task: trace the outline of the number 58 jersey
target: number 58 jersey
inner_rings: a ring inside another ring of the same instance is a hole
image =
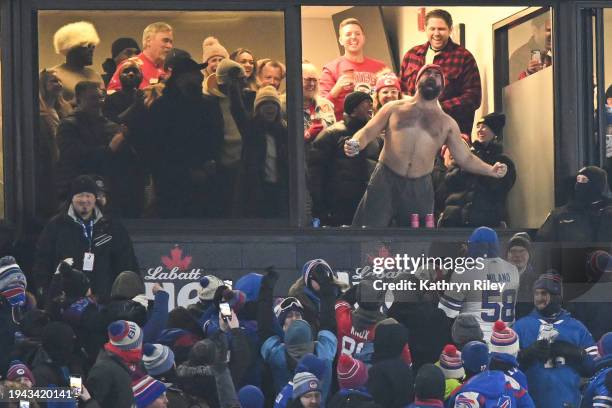
[[[439,308],[443,310],[449,318],[454,318],[461,313],[474,315],[479,323],[484,335],[484,340],[489,341],[495,321],[500,320],[510,325],[515,321],[515,307],[519,283],[519,272],[515,266],[500,258],[485,258],[483,261],[484,269],[470,269],[462,273],[453,273],[450,278],[450,284],[440,299]]]

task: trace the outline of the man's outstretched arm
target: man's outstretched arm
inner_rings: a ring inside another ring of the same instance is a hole
[[[380,136],[383,130],[387,127],[392,109],[393,105],[398,103],[389,103],[384,105],[380,111],[374,115],[372,119],[350,139],[345,142],[344,149],[345,154],[350,157],[354,157],[362,150],[373,140],[378,136]],[[357,146],[352,146],[352,143],[357,142]]]
[[[497,162],[492,166],[484,162],[472,153],[462,140],[460,136],[458,125],[454,122],[453,122],[448,132],[446,143],[449,148],[452,155],[459,167],[467,171],[475,174],[498,178],[503,178],[507,172],[507,167],[505,164]]]

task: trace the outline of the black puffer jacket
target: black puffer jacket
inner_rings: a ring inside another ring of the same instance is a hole
[[[105,217],[97,209],[93,229],[92,251],[95,257],[94,268],[93,272],[87,274],[91,282],[93,292],[102,304],[109,300],[112,283],[120,272],[127,270],[138,271],[139,267],[134,253],[131,240],[126,230],[118,220]],[[82,268],[84,254],[89,251],[89,242],[84,239],[82,226],[78,221],[71,206],[68,211],[53,218],[45,227],[39,238],[34,267],[34,276],[39,288],[47,288],[58,264],[66,258],[73,258],[75,267]]]
[[[446,227],[476,227],[481,226],[498,227],[505,217],[505,209],[507,196],[516,181],[516,171],[514,163],[509,157],[502,154],[503,148],[501,144],[494,141],[487,144],[483,144],[477,141],[472,148],[472,153],[488,164],[492,165],[497,162],[507,164],[508,171],[505,177],[501,179],[491,177],[475,175],[457,167],[451,167],[446,174],[445,181],[448,193],[444,211],[441,217],[440,225]]]
[[[124,408],[130,408],[134,400],[131,383],[131,373],[127,366],[115,355],[105,350],[101,351],[96,363],[90,371],[85,384],[92,397],[103,407]]]
[[[321,219],[322,223],[328,225],[350,225],[356,209],[366,189],[370,176],[370,168],[368,160],[377,161],[381,147],[378,139],[370,143],[358,156],[351,158],[347,157],[344,152],[344,143],[366,124],[362,121],[349,118],[345,114],[345,120],[337,123],[323,130],[312,143],[312,148],[308,158],[307,184],[313,200],[313,216]]]
[[[240,197],[237,211],[245,217],[276,217],[287,214],[288,192],[288,136],[286,124],[282,120],[267,128],[259,118],[254,118],[249,121],[249,125],[244,131],[245,136],[243,140],[241,174],[239,184]],[[276,197],[266,197],[267,192],[266,185],[273,185],[266,182],[265,171],[268,145],[267,134],[273,138],[276,157],[276,169],[278,180],[274,185],[276,193]]]
[[[590,204],[583,204],[577,201],[573,201],[561,207],[554,209],[548,216],[546,220],[537,233],[536,240],[550,242],[612,242],[612,200],[608,199],[604,199]]]

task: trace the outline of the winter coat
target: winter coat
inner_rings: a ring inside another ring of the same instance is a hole
[[[612,406],[612,389],[606,384],[610,384],[612,380],[612,355],[608,355],[598,360],[595,366],[595,373],[586,386],[580,407],[583,408],[590,408],[594,406],[605,408]]]
[[[313,329],[313,333],[318,332],[320,326],[319,313],[320,301],[319,297],[308,288],[306,286],[302,277],[300,277],[290,288],[288,292],[288,296],[297,298],[303,306],[304,310],[301,317],[308,322]]]
[[[502,154],[503,148],[500,143],[493,141],[487,144],[475,142],[471,152],[486,163],[491,165],[497,162],[506,164],[508,168],[507,174],[501,179],[485,176],[475,175],[455,166],[451,166],[446,173],[445,182],[448,194],[441,220],[441,226],[450,227],[477,227],[482,226],[499,227],[501,222],[505,220],[505,211],[507,195],[516,181],[516,171],[514,163],[509,157]]]
[[[448,401],[447,406],[451,407],[460,406],[474,406],[486,408],[501,407],[505,406],[509,407],[526,408],[545,407],[562,407],[565,405],[535,405],[531,397],[523,387],[510,377],[499,371],[489,371],[487,370],[471,378],[458,389],[455,392]]]
[[[108,177],[112,172],[114,162],[113,153],[110,149],[109,144],[115,133],[119,132],[119,126],[102,116],[96,116],[77,110],[61,122],[58,131],[59,160],[57,164],[56,179],[57,189],[59,198],[64,200],[69,199],[67,195],[71,182],[78,176],[84,174],[94,174]]]
[[[282,122],[274,126],[270,130],[266,130],[260,120],[253,118],[245,129],[243,138],[241,172],[238,189],[240,197],[237,201],[240,207],[236,210],[246,217],[266,218],[277,217],[288,213],[288,135],[286,123]],[[266,181],[266,165],[268,142],[267,133],[271,136],[274,141],[273,145],[275,149],[277,182],[273,183]]]
[[[548,216],[544,223],[537,232],[536,240],[550,242],[604,242],[608,243],[612,241],[612,200],[607,199],[603,199],[589,205],[584,205],[574,201],[553,210]]]
[[[556,365],[547,368],[542,361],[536,361],[528,367],[521,367],[526,374],[529,386],[529,392],[538,407],[559,407],[569,404],[573,406],[578,406],[580,399],[580,392],[581,374],[573,367],[567,364]],[[552,323],[554,329],[559,333],[555,340],[569,343],[586,351],[586,355],[582,362],[582,371],[586,371],[591,367],[592,356],[597,354],[597,348],[591,335],[581,322],[571,317],[569,312],[562,310]],[[535,310],[529,315],[516,321],[513,327],[519,338],[520,349],[522,350],[536,342],[538,338],[542,322],[546,322],[545,317]]]
[[[413,373],[410,367],[400,358],[392,358],[375,363],[369,370],[368,375],[367,389],[372,395],[376,403],[385,408],[398,408],[403,407],[413,401],[414,391],[412,386],[406,386],[414,383]]]
[[[533,309],[533,286],[539,276],[538,272],[532,263],[529,261],[524,271],[520,273],[519,282],[519,286],[515,308],[515,313],[516,319],[522,318],[530,313]]]
[[[216,144],[223,139],[223,127],[221,114],[218,104],[210,98],[205,96],[195,99],[186,98],[175,89],[167,86],[162,96],[152,104],[147,114],[147,126],[142,136],[148,136],[150,141],[155,147],[151,153],[149,166],[152,172],[156,193],[158,216],[165,218],[175,218],[201,216],[206,212],[207,198],[203,193],[208,189],[212,175],[205,165],[215,159]]]
[[[345,115],[345,120],[337,123],[323,130],[312,143],[308,159],[307,184],[313,200],[313,216],[321,219],[323,224],[336,226],[343,225],[350,225],[356,209],[366,189],[370,176],[369,160],[377,162],[381,147],[378,139],[374,140],[356,157],[347,157],[344,152],[344,143],[366,124],[362,121],[353,119]]]
[[[286,385],[293,375],[293,371],[289,367],[287,349],[285,344],[279,336],[275,335],[268,338],[263,344],[261,348],[261,355],[266,363],[271,366],[274,379],[275,392],[280,392],[282,388]],[[332,375],[332,364],[336,355],[337,341],[335,334],[327,330],[321,330],[318,334],[314,347],[314,354],[320,359],[324,360],[327,367],[322,382],[322,395],[324,400],[328,396],[331,387]]]
[[[35,380],[36,386],[43,388],[55,387],[66,388],[70,385],[69,378],[70,375],[84,375],[78,356],[74,356],[72,360],[65,366],[61,366],[54,362],[44,348],[40,347],[35,354],[31,367]],[[50,407],[76,408],[76,404],[71,401],[60,403],[56,402],[54,403],[50,402],[42,406]]]
[[[352,389],[340,389],[331,399],[327,405],[327,408],[378,408],[381,406],[373,401],[373,397],[368,393],[364,391]]]
[[[416,372],[424,363],[435,363],[438,359],[442,350],[446,344],[452,343],[451,334],[451,330],[452,320],[448,319],[445,313],[435,305],[423,303],[403,302],[394,302],[388,312],[388,317],[394,318],[408,329],[409,343],[413,361],[413,368]]]
[[[84,236],[83,227],[79,222],[71,205],[67,212],[59,214],[50,220],[39,237],[33,270],[35,279],[39,288],[47,287],[59,263],[66,258],[73,258],[75,268],[82,269],[84,254],[91,250],[95,258],[93,271],[85,273],[90,279],[92,291],[97,297],[100,304],[108,301],[113,281],[120,272],[127,270],[138,271],[139,267],[135,256],[131,240],[126,230],[118,220],[105,217],[96,208],[93,229],[93,237],[90,250],[90,244]]]
[[[0,354],[0,373],[6,373],[9,367],[8,366],[11,360],[11,353],[15,346],[15,333],[20,327],[13,321],[12,309],[7,300],[0,296],[0,350],[4,350]]]
[[[131,408],[134,398],[131,383],[132,383],[130,371],[123,361],[117,356],[105,350],[101,351],[95,364],[90,371],[85,383],[85,385],[91,395],[102,407],[125,408]]]

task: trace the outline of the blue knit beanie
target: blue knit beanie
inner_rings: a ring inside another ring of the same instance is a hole
[[[285,345],[295,345],[307,343],[313,341],[312,329],[308,322],[304,320],[294,320],[288,328],[285,337]]]
[[[478,341],[471,341],[464,346],[462,350],[461,357],[464,369],[472,373],[479,373],[485,370],[487,366],[489,357],[489,353],[487,345]]]
[[[241,408],[263,408],[264,404],[264,396],[262,392],[258,387],[251,385],[246,385],[239,390],[238,395],[239,400]]]
[[[313,374],[320,380],[322,380],[324,375],[327,370],[326,361],[317,357],[311,353],[307,353],[300,359],[295,370],[295,373],[302,372],[308,372]]]

